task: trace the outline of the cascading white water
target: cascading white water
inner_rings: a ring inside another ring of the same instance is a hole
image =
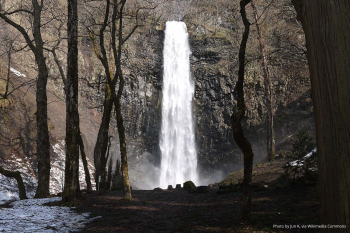
[[[197,154],[195,142],[195,137],[192,112],[192,104],[194,92],[194,84],[191,78],[189,56],[191,53],[188,38],[187,28],[184,22],[171,21],[166,23],[165,37],[163,54],[164,62],[162,110],[162,120],[160,140],[161,158],[161,166],[160,187],[164,188],[168,185],[182,184],[184,182],[190,180],[197,184]]]

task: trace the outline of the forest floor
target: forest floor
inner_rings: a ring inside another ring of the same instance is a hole
[[[90,212],[92,217],[103,216],[87,224],[85,229],[80,232],[203,232],[319,232],[310,225],[318,225],[318,186],[314,183],[303,183],[292,185],[282,178],[282,166],[287,160],[279,159],[270,163],[261,163],[254,167],[253,185],[252,194],[252,219],[249,223],[243,224],[240,219],[239,201],[241,196],[241,191],[239,186],[230,193],[218,194],[219,187],[211,187],[208,193],[190,193],[184,189],[164,190],[160,191],[152,190],[136,190],[132,191],[133,201],[123,201],[122,196],[122,191],[109,191],[102,193],[94,192],[86,195],[84,199],[78,203],[75,210],[82,213]],[[240,180],[240,171],[224,179],[233,183]],[[265,187],[261,186],[259,180],[264,180]]]

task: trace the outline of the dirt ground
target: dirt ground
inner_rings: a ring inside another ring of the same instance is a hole
[[[240,220],[239,203],[241,192],[239,187],[233,193],[217,194],[218,188],[210,188],[209,193],[190,193],[183,189],[175,190],[154,191],[136,190],[132,192],[133,201],[122,201],[122,191],[108,191],[102,194],[96,192],[86,195],[84,199],[77,204],[76,211],[81,212],[91,212],[93,216],[102,216],[88,224],[86,229],[80,232],[198,232],[319,232],[313,229],[301,229],[302,225],[318,224],[318,216],[317,185],[298,184],[263,188],[254,188],[252,195],[252,221],[244,225]],[[285,228],[295,226],[294,230]]]

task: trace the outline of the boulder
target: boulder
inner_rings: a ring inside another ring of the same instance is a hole
[[[165,191],[159,187],[156,188],[152,189],[155,191]]]
[[[196,188],[195,184],[191,181],[187,181],[183,184],[183,188],[186,189],[195,189]]]
[[[168,185],[168,189],[167,187],[168,190],[173,190],[173,186],[172,185]]]
[[[181,189],[181,184],[176,184],[176,189]]]

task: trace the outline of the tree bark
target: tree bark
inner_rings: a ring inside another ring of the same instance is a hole
[[[111,90],[108,84],[107,83],[106,87],[104,103],[104,107],[102,119],[99,130],[94,151],[95,176],[95,180],[97,185],[99,182],[99,178],[98,178],[101,174],[101,184],[98,185],[99,189],[103,189],[105,182],[105,173],[104,171],[106,167],[106,162],[107,162],[105,158],[108,145],[109,132],[109,128],[113,103],[111,100]]]
[[[28,34],[26,29],[13,21],[4,14],[0,13],[0,18],[20,32],[24,38],[29,47],[35,55],[35,60],[38,67],[38,74],[36,95],[37,113],[36,111],[37,135],[36,141],[37,145],[38,171],[38,184],[35,196],[37,198],[43,198],[49,195],[50,167],[50,148],[47,113],[47,95],[46,88],[48,76],[48,71],[45,60],[43,49],[44,44],[41,33],[41,14],[43,6],[39,4],[37,0],[32,0],[33,12],[30,13],[32,17],[31,19],[33,23],[32,32],[34,40],[31,39]]]
[[[314,106],[316,122],[316,128],[318,163],[320,194],[320,224],[346,225],[348,229],[337,229],[337,232],[349,232],[350,224],[350,137],[350,99],[349,95],[350,91],[350,32],[350,2],[347,0],[339,0],[335,1],[323,0],[308,1],[292,0],[293,3],[298,13],[298,17],[301,21],[306,35],[306,46],[308,50],[307,56],[308,56]],[[322,229],[322,232],[334,232],[334,229]]]
[[[112,98],[114,103],[116,114],[118,131],[120,144],[121,160],[121,167],[123,183],[123,198],[126,200],[132,200],[131,190],[128,172],[128,164],[127,157],[126,142],[125,131],[121,109],[121,99],[124,86],[124,79],[121,67],[121,59],[123,39],[123,12],[126,0],[121,0],[119,11],[118,6],[114,4],[112,20],[112,45],[116,70],[115,76],[113,82],[110,78],[108,81],[112,88]],[[118,33],[116,31],[116,22],[117,14],[119,18],[119,22]],[[118,92],[116,95],[115,88],[117,80],[119,80],[119,85]],[[116,35],[118,35],[118,48],[116,45]]]
[[[244,83],[245,63],[245,55],[246,49],[250,28],[250,24],[247,18],[245,9],[246,5],[252,1],[250,0],[241,0],[240,3],[240,11],[244,25],[245,30],[244,31],[239,51],[239,63],[238,80],[235,87],[235,91],[237,92],[237,111],[231,115],[231,120],[234,138],[237,144],[242,151],[244,156],[244,170],[243,187],[243,191],[240,203],[242,221],[246,222],[251,219],[251,189],[252,173],[253,159],[254,155],[252,150],[251,145],[244,135],[241,123],[241,121],[245,114],[246,108],[244,100],[244,92],[243,87]]]
[[[11,56],[13,48],[13,43],[11,40],[10,45],[10,47],[7,52],[8,58],[8,62],[7,77],[5,91],[6,92],[2,95],[4,99],[7,99],[8,97],[9,89],[10,77],[11,61]]]
[[[124,129],[123,119],[121,111],[121,107],[120,98],[114,101],[114,103],[116,111],[117,124],[119,136],[120,145],[121,159],[121,167],[123,183],[123,198],[126,200],[131,200],[132,198],[130,185],[128,171],[127,151],[126,148],[125,127]]]
[[[123,21],[123,12],[126,1],[122,0],[117,4],[113,4],[112,27],[111,34],[112,42],[112,49],[113,55],[109,65],[106,50],[104,44],[104,34],[108,23],[110,6],[110,1],[106,1],[106,8],[104,21],[100,29],[99,38],[100,43],[99,46],[101,52],[98,51],[97,44],[92,36],[94,43],[95,53],[103,65],[108,83],[107,87],[110,91],[107,102],[115,106],[117,124],[119,136],[122,167],[123,183],[123,189],[124,199],[128,200],[132,200],[128,171],[126,144],[125,129],[123,123],[123,119],[121,111],[121,102],[120,102],[124,86],[124,81],[121,66],[121,61],[122,45],[131,35],[135,30],[136,26],[132,31],[123,41],[123,33],[122,29]],[[102,150],[99,153],[96,149],[100,149],[95,147],[95,155],[94,153],[95,164],[97,164],[100,169],[100,174],[104,171],[106,163],[102,168],[102,163],[107,162],[101,155],[105,155]],[[118,79],[119,81],[118,94],[116,94],[116,87]],[[101,128],[104,121],[103,118],[100,129],[99,135],[103,133]],[[102,139],[104,137],[108,138],[108,134],[104,134],[107,136],[97,137]],[[118,48],[116,45],[116,36],[118,39]],[[106,133],[108,133],[108,128],[104,127]],[[110,110],[109,115],[105,115],[110,119]],[[101,180],[106,178],[104,175]],[[114,64],[115,69],[112,69]],[[116,30],[118,25],[118,31]],[[118,18],[119,22],[116,21]],[[98,158],[103,158],[99,160]]]
[[[36,47],[35,52],[35,59],[38,66],[38,71],[37,90],[36,94],[37,108],[36,116],[37,126],[37,147],[38,169],[38,185],[35,197],[38,198],[43,198],[49,195],[50,169],[50,147],[48,127],[47,106],[47,95],[46,88],[48,76],[48,71],[44,54],[43,49],[44,42],[41,36],[41,17],[42,5],[39,5],[38,1],[32,0],[33,7],[34,11],[33,12],[34,16],[33,21],[33,34]]]
[[[68,45],[67,68],[67,76],[65,88],[66,88],[66,152],[65,181],[64,190],[62,196],[62,202],[74,202],[81,196],[79,182],[79,141],[80,135],[79,124],[78,101],[78,28],[78,23],[77,0],[68,0]]]
[[[111,190],[112,174],[112,165],[113,161],[111,158],[108,163],[108,167],[107,180],[106,189]]]
[[[267,157],[269,161],[271,161],[276,158],[275,157],[274,134],[273,123],[274,122],[273,115],[273,90],[270,77],[268,64],[265,51],[265,45],[259,21],[257,10],[253,1],[252,0],[251,5],[253,9],[254,19],[255,17],[259,44],[259,48],[262,58],[261,60],[263,73],[265,92],[265,100],[267,112]]]
[[[14,178],[16,179],[18,186],[19,192],[19,196],[21,200],[26,199],[27,199],[25,187],[23,181],[23,180],[19,171],[10,171],[6,170],[0,166],[0,174],[1,174],[7,177]]]

